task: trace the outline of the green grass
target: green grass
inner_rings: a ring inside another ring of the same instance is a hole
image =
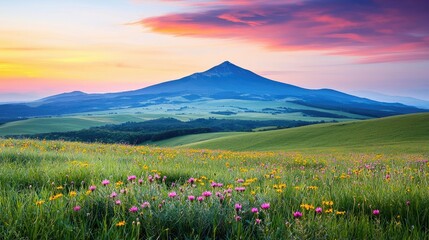
[[[429,235],[429,178],[428,151],[391,153],[388,145],[379,152],[374,153],[363,151],[342,151],[322,153],[282,152],[240,152],[161,148],[138,146],[88,144],[54,141],[0,140],[0,239],[378,239],[427,239]],[[207,191],[213,194],[200,201],[189,201],[188,196],[200,196]],[[293,218],[296,210],[304,215],[300,218]],[[269,209],[261,209],[262,203],[270,203]],[[101,184],[105,178],[111,182],[106,187]],[[211,187],[212,182],[224,184],[215,188]],[[244,192],[235,191],[236,187],[244,187]],[[251,208],[258,208],[259,214],[252,213]],[[128,181],[128,177],[135,175],[137,180]],[[322,207],[322,213],[314,212],[317,207]],[[134,206],[138,207],[135,213],[129,210]],[[380,215],[374,215],[373,210],[380,210]],[[189,178],[196,178],[194,183],[189,182]],[[145,202],[149,203],[147,207],[140,206]],[[174,191],[178,196],[169,197]],[[236,204],[241,205],[241,209],[236,209]],[[113,192],[117,193],[116,197],[110,196]],[[92,192],[89,186],[96,186]]]
[[[190,143],[201,142],[221,137],[230,136],[232,136],[242,134],[242,132],[219,132],[217,133],[210,133],[196,134],[188,135],[160,141],[155,142],[153,143],[157,145],[155,146],[166,147],[174,147],[186,145]]]
[[[295,128],[270,131],[236,134],[229,136],[213,136],[212,140],[197,141],[193,142],[189,141],[188,144],[183,144],[183,147],[234,150],[294,150],[296,149],[312,151],[315,149],[327,149],[329,150],[341,148],[354,149],[373,149],[374,151],[385,146],[389,146],[396,151],[401,151],[406,150],[410,151],[429,150],[429,113],[423,113],[368,120],[343,123],[336,123],[320,124]],[[168,141],[180,142],[181,138],[164,141],[163,146],[175,146],[168,144]],[[199,140],[195,137],[187,136],[184,140]],[[206,136],[207,139],[211,137]]]

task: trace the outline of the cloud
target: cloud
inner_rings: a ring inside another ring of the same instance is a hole
[[[280,0],[276,1],[242,0],[209,0],[203,1],[181,0],[163,0],[176,2],[194,7],[192,12],[177,13],[142,19],[138,23],[152,31],[169,35],[208,38],[225,38],[238,39],[260,44],[270,49],[278,51],[312,50],[321,51],[327,54],[352,56],[357,58],[358,62],[367,63],[401,61],[429,60],[429,5],[429,1],[425,0],[394,1],[386,0],[319,0],[297,1]]]

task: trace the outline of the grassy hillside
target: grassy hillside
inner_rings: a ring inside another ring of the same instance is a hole
[[[303,149],[326,148],[373,148],[382,147],[386,145],[392,145],[398,148],[424,149],[428,149],[429,137],[429,114],[420,114],[404,115],[379,119],[331,124],[321,124],[289,129],[262,132],[235,134],[231,136],[225,136],[213,135],[213,139],[209,140],[206,134],[204,141],[198,141],[198,138],[189,136],[179,139],[168,140],[161,143],[164,146],[175,146],[179,141],[184,147],[199,148],[237,150],[280,150]]]

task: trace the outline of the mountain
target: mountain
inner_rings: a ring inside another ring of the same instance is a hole
[[[424,109],[429,109],[429,101],[411,97],[399,96],[393,96],[371,91],[357,91],[353,94],[360,96],[372,99],[378,101],[386,102],[391,103],[399,103]]]
[[[304,108],[334,110],[371,117],[379,117],[409,113],[421,112],[425,110],[396,103],[384,103],[358,97],[329,89],[312,90],[271,80],[263,77],[226,61],[206,71],[190,75],[183,78],[158,84],[138,90],[114,93],[98,94],[89,94],[78,91],[51,96],[34,102],[19,104],[8,104],[0,105],[0,117],[16,118],[46,116],[120,109],[144,107],[153,105],[170,103],[172,104],[190,101],[206,101],[224,99],[230,99],[291,102]]]

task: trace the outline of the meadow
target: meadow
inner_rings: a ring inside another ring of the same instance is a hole
[[[0,140],[0,239],[429,239],[429,167],[427,151],[391,154],[387,145],[378,152],[366,151],[341,151],[318,153],[294,151],[242,152],[164,148],[137,146],[72,143],[58,141]]]

